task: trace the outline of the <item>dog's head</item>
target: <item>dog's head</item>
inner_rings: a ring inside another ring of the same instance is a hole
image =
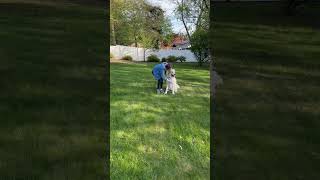
[[[175,77],[176,73],[175,75],[175,69],[171,69],[169,73],[169,74],[171,77]]]

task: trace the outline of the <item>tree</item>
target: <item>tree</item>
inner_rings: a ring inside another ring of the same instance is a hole
[[[117,16],[116,18],[117,14],[117,11],[113,10],[112,10],[110,14],[110,29],[111,27],[110,31],[111,29],[110,33],[111,31],[110,40],[110,44],[115,45],[117,44],[116,40],[115,27]],[[116,7],[116,2],[118,1],[112,0],[110,2],[111,9],[114,9],[115,5]]]
[[[146,4],[146,12],[147,10],[146,17],[146,28],[145,30],[149,37],[153,38],[153,42],[151,46],[147,46],[150,48],[154,48],[157,49],[161,46],[160,45],[162,39],[163,31],[163,27],[165,23],[164,11],[159,7]]]
[[[170,44],[172,42],[174,35],[172,28],[172,25],[169,19],[167,18],[165,18],[165,19],[161,27],[162,27],[161,33],[162,37],[161,42],[163,44]]]
[[[135,44],[136,48],[140,44],[147,48],[159,48],[160,43],[165,39],[168,39],[168,33],[170,33],[171,27],[167,20],[164,16],[164,11],[159,7],[151,5],[147,3],[143,0],[112,0],[110,17],[111,19],[111,39],[110,37],[111,44],[119,44],[128,45]]]
[[[209,44],[208,39],[209,39],[207,31],[203,30],[204,29],[198,28],[191,36],[191,41],[193,42],[191,47],[191,51],[194,53],[197,58],[198,62],[200,66],[208,59],[209,55]]]
[[[117,44],[127,44],[132,42],[132,38],[131,31],[127,31],[131,29],[131,28],[128,23],[128,20],[126,16],[126,12],[130,11],[130,7],[127,5],[126,0],[111,0],[110,3],[110,30],[111,34],[110,39],[110,44],[116,45]]]
[[[177,7],[175,11],[178,18],[183,24],[191,46],[191,50],[193,51],[196,56],[200,66],[201,66],[205,59],[208,59],[209,53],[208,43],[202,43],[208,39],[204,39],[207,35],[209,31],[209,0],[174,0],[177,5]]]

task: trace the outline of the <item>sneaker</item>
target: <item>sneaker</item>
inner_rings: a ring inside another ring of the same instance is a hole
[[[162,89],[160,89],[160,93],[164,93],[164,90]]]

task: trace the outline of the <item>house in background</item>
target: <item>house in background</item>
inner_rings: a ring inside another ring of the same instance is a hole
[[[175,34],[173,38],[172,42],[171,42],[167,44],[161,44],[161,49],[166,49],[179,50],[183,50],[188,49],[192,46],[191,45],[188,39],[183,35],[179,34]]]

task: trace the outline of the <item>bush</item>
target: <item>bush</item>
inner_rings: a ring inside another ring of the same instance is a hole
[[[110,59],[113,59],[114,57],[114,56],[111,52],[110,54]]]
[[[208,41],[208,33],[207,31],[202,29],[198,29],[192,34],[191,39],[192,43],[191,50],[195,55],[200,66],[207,60],[211,58],[208,57],[210,57],[209,44],[210,44]]]
[[[156,55],[152,54],[153,55],[148,56],[147,59],[148,62],[160,62],[160,60]]]
[[[133,59],[131,56],[127,55],[123,57],[122,56],[122,60],[125,60],[132,61]]]
[[[176,61],[185,62],[186,62],[186,57],[182,56],[178,56],[176,59],[178,60]]]
[[[162,62],[167,62],[167,60],[164,56],[161,61]]]
[[[172,56],[168,56],[167,59],[168,62],[176,62],[177,60],[177,58],[176,57],[171,55]]]

